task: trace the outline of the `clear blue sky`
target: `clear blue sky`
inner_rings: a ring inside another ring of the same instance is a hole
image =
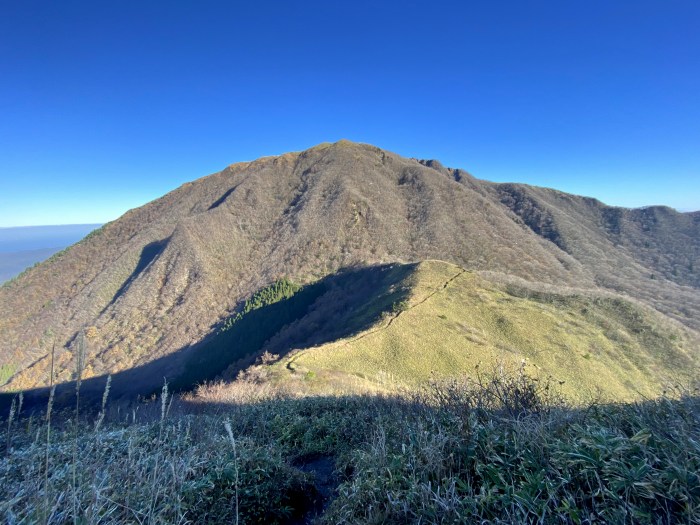
[[[304,148],[342,138],[371,143],[407,156],[439,159],[443,164],[464,168],[480,178],[497,181],[520,181],[597,197],[608,204],[631,206],[666,204],[684,210],[700,209],[700,1],[595,0],[408,2],[172,1],[18,1],[0,4],[0,226],[104,222],[185,182],[221,169],[230,163]]]

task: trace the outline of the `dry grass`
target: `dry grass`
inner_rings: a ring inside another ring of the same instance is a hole
[[[278,394],[220,398],[217,404],[199,397],[172,406],[167,389],[152,409],[112,415],[100,429],[84,416],[76,454],[74,424],[69,413],[53,415],[51,440],[46,439],[47,419],[15,414],[10,436],[0,435],[0,443],[11,443],[0,461],[0,519],[7,523],[300,523],[315,517],[316,523],[631,523],[700,523],[700,405],[697,398],[682,394],[642,403],[569,407],[562,403],[555,386],[531,381],[520,369],[478,375],[477,380],[437,382],[404,398],[378,396],[290,398]],[[307,467],[321,456],[335,464],[334,486],[325,512],[319,504],[319,482]]]
[[[564,290],[545,293],[532,288],[501,285],[446,263],[432,261],[421,264],[409,278],[411,293],[406,310],[389,314],[376,326],[357,336],[302,350],[277,364],[273,375],[278,384],[306,385],[308,392],[332,391],[342,376],[366,389],[412,388],[434,378],[473,373],[477,366],[489,368],[504,362],[517,366],[524,361],[531,376],[543,379],[550,377],[561,383],[561,389],[570,399],[585,400],[592,397],[618,400],[657,396],[670,383],[684,382],[697,373],[698,361],[693,334],[656,313],[615,296],[602,296]]]

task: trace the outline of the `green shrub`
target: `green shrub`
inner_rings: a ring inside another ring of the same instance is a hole
[[[252,443],[244,441],[238,443],[238,455],[229,454],[219,458],[217,462],[209,465],[203,476],[189,481],[183,488],[183,497],[186,503],[184,513],[196,523],[236,523],[236,496],[238,492],[238,512],[244,523],[274,524],[287,522],[291,518],[302,515],[308,508],[314,489],[309,476],[286,463],[279,450],[272,447],[257,447]]]
[[[288,299],[301,289],[301,286],[292,282],[285,278],[282,278],[271,285],[260,290],[245,302],[241,311],[226,319],[219,330],[221,334],[229,330],[248,313],[258,309],[278,302],[284,299]]]
[[[392,309],[391,307],[392,312],[396,314],[405,311],[409,308],[409,304],[407,300],[402,300],[396,302],[392,304]]]

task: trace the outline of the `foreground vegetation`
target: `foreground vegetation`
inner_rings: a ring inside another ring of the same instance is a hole
[[[17,407],[4,425],[0,441],[7,446],[0,463],[0,519],[8,523],[311,523],[522,523],[700,523],[700,402],[696,396],[682,395],[632,404],[567,406],[547,383],[532,380],[522,373],[477,375],[474,379],[433,383],[422,391],[400,397],[317,397],[295,398],[272,395],[251,382],[205,388],[188,399],[172,401],[165,387],[160,401],[125,411],[115,409],[76,423],[74,412],[17,418]]]

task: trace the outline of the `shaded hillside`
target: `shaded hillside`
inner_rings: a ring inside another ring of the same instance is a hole
[[[697,522],[700,508],[700,399],[689,395],[628,404],[571,406],[558,403],[556,389],[519,375],[483,375],[481,382],[462,381],[439,382],[410,399],[376,396],[281,398],[244,403],[169,403],[169,399],[120,413],[107,405],[107,418],[62,421],[54,415],[49,434],[45,417],[0,421],[0,520],[4,523],[202,523],[329,524],[562,523],[629,523],[653,525]]]
[[[244,305],[242,309],[219,324],[211,335],[198,343],[140,365],[113,374],[110,378],[110,399],[119,404],[129,404],[139,397],[146,398],[161,390],[164,380],[168,381],[171,391],[188,391],[205,382],[219,378],[232,379],[256,362],[264,353],[269,363],[269,349],[282,357],[292,350],[355,336],[373,327],[405,301],[410,292],[410,281],[417,265],[392,264],[345,270],[303,287],[284,279],[255,293]],[[81,380],[81,394],[83,405],[94,405],[99,402],[108,380],[106,374]],[[24,405],[29,409],[45,409],[50,389],[45,387],[24,391]],[[73,403],[76,383],[65,381],[56,385],[54,406],[61,407]],[[0,393],[0,410],[9,407],[13,394]]]
[[[697,314],[700,309],[700,272],[697,268],[700,258],[700,213],[679,213],[670,208],[659,206],[636,209],[628,209],[607,206],[594,199],[570,195],[554,190],[514,184],[498,184],[491,188],[501,202],[515,212],[520,220],[535,233],[548,239],[590,269],[598,285],[641,299],[694,328],[700,328],[700,320]]]
[[[627,400],[659,396],[668,386],[690,384],[700,369],[698,334],[648,307],[630,302],[615,295],[492,281],[450,263],[429,261],[418,264],[393,264],[344,271],[302,288],[283,280],[255,294],[239,312],[220,325],[213,335],[193,346],[111,376],[110,399],[120,404],[160,391],[164,377],[172,390],[183,391],[214,380],[237,380],[227,386],[218,382],[197,390],[201,399],[237,398],[240,392],[277,392],[295,395],[387,393],[413,391],[431,381],[457,376],[473,377],[480,370],[522,368],[529,376],[554,383],[570,401]],[[104,375],[84,380],[81,389],[82,404],[100,401],[107,379]],[[32,409],[46,407],[48,388],[25,391],[25,406]],[[57,386],[55,406],[74,403],[75,385],[69,382]],[[11,395],[0,393],[0,405],[10,403]]]
[[[436,162],[407,159],[372,146],[341,141],[304,151],[232,165],[222,172],[191,182],[105,226],[48,263],[43,263],[0,290],[0,360],[8,391],[47,383],[50,347],[56,343],[56,368],[61,382],[72,375],[76,334],[84,328],[87,336],[87,376],[124,370],[176,352],[208,337],[222,320],[236,312],[253,293],[283,277],[304,285],[348,267],[441,258],[469,269],[504,273],[533,281],[595,289],[599,286],[626,292],[697,328],[700,309],[696,284],[689,276],[698,270],[694,259],[671,280],[660,270],[651,279],[649,265],[693,259],[698,240],[698,222],[683,226],[690,252],[663,243],[668,229],[645,232],[655,242],[653,250],[611,241],[606,223],[593,223],[589,200],[526,187],[536,205],[552,215],[540,227],[509,202],[500,187],[475,179],[463,171],[445,169]],[[624,239],[630,226],[624,220],[619,228]],[[608,265],[599,265],[602,255],[612,260]],[[578,213],[586,220],[577,231]],[[663,261],[654,259],[656,253],[665,253]],[[570,202],[571,211],[559,202]],[[571,247],[580,238],[581,246]]]

